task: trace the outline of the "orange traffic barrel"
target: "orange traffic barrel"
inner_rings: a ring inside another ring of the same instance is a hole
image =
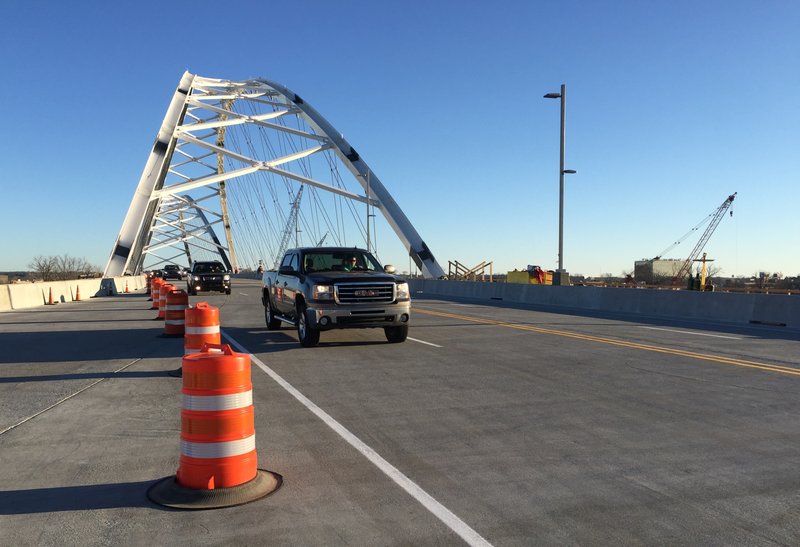
[[[201,352],[204,344],[220,344],[221,340],[220,335],[220,331],[219,308],[210,305],[206,302],[199,302],[193,307],[186,308],[185,315],[184,355]]]
[[[185,326],[185,311],[188,307],[188,294],[182,290],[171,290],[166,296],[166,303],[164,335],[169,336],[180,337],[184,336]]]
[[[204,352],[183,356],[183,402],[181,414],[182,429],[180,466],[176,475],[177,483],[188,488],[202,489],[229,488],[253,480],[257,471],[257,455],[256,451],[250,363],[250,355],[234,352],[229,345],[221,346],[222,353]]]
[[[165,283],[163,279],[157,277],[152,280],[151,287],[151,296],[152,304],[150,309],[159,309],[159,301],[160,289],[161,285]]]
[[[169,292],[176,289],[175,286],[167,282],[161,285],[159,292],[159,309],[157,319],[165,319],[166,311],[166,297]]]
[[[146,274],[145,278],[146,280],[146,294],[149,295],[151,294],[151,290],[152,278],[151,274]]]
[[[201,352],[183,356],[182,364],[184,371],[183,377],[179,468],[174,478],[168,477],[148,489],[148,497],[155,502],[172,507],[201,509],[237,505],[261,498],[278,489],[283,481],[280,475],[258,468],[258,461],[255,438],[254,413],[250,358],[248,354],[234,352],[229,345],[205,344]]]

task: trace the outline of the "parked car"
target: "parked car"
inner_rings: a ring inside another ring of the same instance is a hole
[[[217,261],[199,261],[193,263],[191,270],[187,276],[187,292],[191,295],[195,295],[201,291],[217,291],[231,294],[231,274],[221,262]]]

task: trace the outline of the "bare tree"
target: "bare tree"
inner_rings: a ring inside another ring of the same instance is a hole
[[[709,263],[706,264],[706,274],[707,278],[715,277],[722,272],[723,272],[723,268],[719,266]],[[702,266],[697,265],[695,269],[695,274],[700,274],[702,270]]]
[[[56,266],[55,263],[55,257],[47,257],[38,255],[30,262],[28,266],[30,270],[34,272],[44,281],[51,281],[55,279],[54,274]]]
[[[29,268],[45,281],[64,280],[76,279],[83,277],[94,277],[98,271],[97,267],[87,262],[85,258],[76,258],[65,254],[61,256],[36,256],[29,265]]]

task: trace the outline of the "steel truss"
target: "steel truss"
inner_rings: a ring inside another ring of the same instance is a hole
[[[147,256],[150,263],[170,262],[185,255],[191,263],[193,250],[217,254],[231,270],[237,267],[225,200],[226,184],[230,190],[238,178],[260,174],[308,185],[360,203],[365,203],[380,211],[425,277],[440,278],[446,274],[425,243],[377,176],[349,143],[308,103],[285,86],[266,80],[233,81],[201,77],[185,72],[167,111],[105,270],[106,277],[141,273]],[[311,176],[305,166],[312,156],[334,153],[364,191],[364,195],[349,191],[342,185],[323,182]],[[280,150],[271,148],[268,157],[261,157],[253,146],[229,146],[233,131],[244,126],[277,132],[302,144]],[[215,225],[224,231],[226,244],[222,244],[215,231]],[[203,196],[193,200],[190,193],[202,192]],[[286,123],[291,118],[302,120],[299,124]],[[214,207],[206,206],[210,199]]]

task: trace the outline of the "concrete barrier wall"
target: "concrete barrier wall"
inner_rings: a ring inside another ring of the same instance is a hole
[[[11,309],[11,304],[10,293],[7,285],[0,285],[0,311],[9,310]]]
[[[122,277],[102,279],[98,278],[49,282],[11,284],[0,286],[0,311],[4,311],[30,308],[45,305],[48,301],[52,290],[53,301],[57,303],[71,302],[76,300],[79,292],[81,300],[99,296],[123,293],[127,284],[129,292],[145,288],[146,281],[144,276],[126,276]]]
[[[554,286],[499,283],[464,282],[440,280],[416,280],[409,281],[413,293],[420,293],[430,296],[455,297],[522,303],[580,311],[613,312],[655,317],[741,324],[755,323],[787,327],[800,330],[800,297],[786,295],[752,294],[623,288],[605,288],[586,286]]]

